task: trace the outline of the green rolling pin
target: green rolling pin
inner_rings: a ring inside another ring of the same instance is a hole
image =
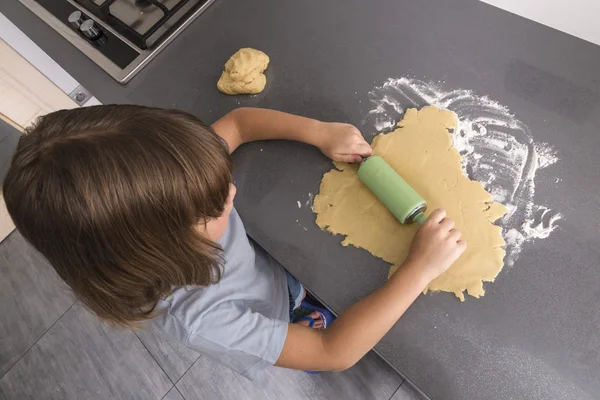
[[[358,175],[361,180],[402,224],[409,224],[416,221],[421,226],[426,220],[424,213],[427,207],[425,200],[382,158],[379,156],[371,156],[363,161],[358,170]]]

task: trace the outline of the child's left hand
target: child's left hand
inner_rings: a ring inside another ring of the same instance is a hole
[[[365,140],[358,129],[354,126],[350,124],[333,122],[333,123],[324,122],[319,133],[320,145],[318,146],[323,153],[334,161],[338,161],[352,163],[359,163],[365,158],[372,154],[372,150],[369,144]]]

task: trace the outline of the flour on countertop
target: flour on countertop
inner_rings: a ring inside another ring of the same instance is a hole
[[[300,210],[301,210],[303,203],[305,207],[310,207],[313,212],[315,211],[312,208],[312,203],[314,196],[315,195],[311,192],[310,191],[307,195],[307,199],[308,200],[304,201],[297,200],[297,205]],[[304,231],[308,231],[307,227],[300,224],[300,223],[297,219],[296,221],[297,225],[303,229]]]
[[[362,125],[372,126],[379,132],[391,131],[402,118],[405,108],[432,105],[452,111],[457,115],[457,128],[452,134],[454,145],[462,156],[464,173],[472,179],[479,181],[492,195],[495,201],[503,203],[510,212],[499,221],[506,244],[506,265],[513,265],[526,241],[536,238],[546,238],[557,227],[556,222],[562,215],[534,202],[536,172],[559,161],[556,151],[547,143],[535,142],[529,128],[515,117],[506,107],[484,96],[478,95],[469,90],[459,89],[450,90],[443,88],[442,83],[426,82],[417,79],[400,78],[387,80],[382,86],[376,86],[367,95],[374,107],[368,114]]]
[[[305,231],[308,231],[307,227],[303,225],[298,221],[300,220],[296,220],[296,224]]]
[[[305,203],[305,206],[310,206],[314,197],[314,194],[311,192],[309,192],[307,196],[308,198]]]

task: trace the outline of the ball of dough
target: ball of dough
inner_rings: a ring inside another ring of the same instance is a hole
[[[217,89],[224,93],[232,95],[239,94],[253,94],[260,93],[264,88],[266,84],[266,77],[264,73],[270,61],[268,56],[262,51],[250,48],[242,48],[235,53],[225,64],[225,68],[217,84]]]

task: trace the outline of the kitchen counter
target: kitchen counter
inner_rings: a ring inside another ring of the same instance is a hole
[[[559,163],[539,171],[535,200],[565,215],[548,239],[527,243],[515,265],[502,271],[495,284],[486,284],[486,297],[459,302],[450,294],[422,295],[382,341],[376,351],[433,399],[597,399],[600,393],[600,241],[599,237],[600,173],[600,47],[473,0],[396,2],[391,0],[364,1],[241,2],[218,0],[127,86],[123,88],[15,0],[3,0],[0,10],[103,103],[129,102],[184,109],[210,122],[240,105],[267,107],[327,120],[346,121],[357,125],[370,140],[376,130],[364,120],[371,107],[366,93],[390,77],[413,76],[426,80],[445,81],[445,87],[472,89],[509,107],[531,130],[535,140],[548,143],[558,150]],[[317,190],[322,176],[333,165],[313,147],[290,142],[266,142],[247,145],[235,154],[238,195],[236,204],[251,236],[338,313],[379,286],[386,280],[388,266],[364,251],[340,246],[342,238],[320,231],[314,223],[315,216],[305,204]],[[226,59],[240,47],[260,48],[271,57],[266,90],[258,96],[230,97],[218,93],[215,85]],[[533,87],[515,85],[519,80],[534,83]]]

